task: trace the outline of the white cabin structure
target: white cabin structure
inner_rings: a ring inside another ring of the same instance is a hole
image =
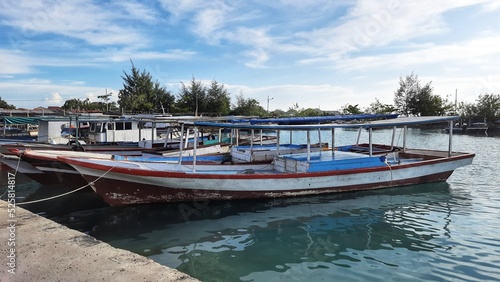
[[[124,143],[134,143],[143,140],[155,140],[159,137],[157,137],[156,127],[146,127],[144,122],[130,119],[115,119],[117,120],[95,121],[91,121],[87,139],[89,144],[94,144],[115,143],[119,144]]]
[[[78,118],[74,117],[56,117],[42,118],[38,120],[39,135],[37,141],[42,143],[61,144],[68,144],[72,140],[81,144],[137,144],[141,141],[155,141],[158,139],[156,126],[150,122],[147,122],[131,118],[121,118],[115,119],[108,117],[99,118],[79,116]]]
[[[61,127],[69,121],[64,120],[42,119],[38,121],[38,142],[45,143],[51,143],[55,142],[52,140],[58,140],[61,136]]]

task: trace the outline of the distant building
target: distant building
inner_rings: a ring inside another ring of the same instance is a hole
[[[42,107],[36,107],[38,108],[30,109],[19,108],[15,109],[8,109],[0,108],[0,116],[21,116],[25,117],[36,116],[53,115],[56,113],[55,112],[46,108]]]
[[[63,107],[55,106],[48,106],[47,109],[54,112],[62,112],[65,111],[61,108]]]

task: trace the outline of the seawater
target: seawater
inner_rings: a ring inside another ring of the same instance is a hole
[[[500,223],[500,204],[499,181],[500,137],[453,135],[453,151],[476,152],[473,164],[456,170],[447,182],[436,183],[361,192],[272,200],[217,202],[204,201],[185,203],[145,205],[116,208],[104,207],[67,213],[60,209],[55,212],[47,205],[43,207],[45,216],[110,244],[148,257],[160,263],[179,270],[203,281],[500,281],[500,236],[498,230]],[[447,135],[435,130],[409,129],[407,147],[448,149]],[[336,145],[351,144],[358,132],[338,131],[335,136]],[[378,130],[373,133],[373,141],[390,141],[390,130]],[[331,133],[322,133],[321,142],[329,141]],[[295,142],[303,142],[304,136],[293,136]],[[398,145],[402,145],[402,134],[394,140]]]

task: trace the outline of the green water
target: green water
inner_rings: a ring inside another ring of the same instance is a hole
[[[500,223],[500,193],[498,161],[500,157],[500,138],[492,137],[457,135],[454,139],[454,151],[477,152],[473,164],[456,170],[447,182],[371,191],[322,196],[261,201],[209,202],[151,205],[116,208],[107,207],[51,217],[57,221],[85,232],[112,245],[144,255],[160,263],[177,269],[203,281],[500,281],[500,236],[498,230]],[[436,131],[410,130],[409,147],[424,147],[431,145],[446,150],[448,142],[447,136]],[[355,136],[356,132],[338,132],[338,145]],[[374,138],[386,139],[387,132],[374,132]]]

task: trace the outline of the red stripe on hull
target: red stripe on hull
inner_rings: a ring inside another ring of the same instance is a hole
[[[108,165],[96,164],[92,164],[69,158],[58,157],[66,163],[102,171],[103,173],[111,169],[113,172],[117,173],[147,177],[164,177],[185,178],[210,179],[219,178],[220,176],[216,174],[207,173],[203,174],[187,174],[184,172],[169,171],[153,170],[147,170],[135,168],[123,167],[113,167]],[[330,171],[319,172],[299,173],[262,174],[239,174],[228,176],[232,179],[253,179],[260,178],[264,179],[269,178],[275,179],[280,178],[323,177],[321,176],[340,175],[347,175],[355,173],[363,173],[380,171],[384,171],[388,170],[387,166],[380,166],[376,167]],[[405,164],[392,167],[391,170],[396,170],[430,165],[434,164],[445,163],[465,159],[471,159],[476,155],[472,154],[462,154],[451,157],[432,159],[418,162]],[[215,165],[213,169],[217,169]]]
[[[454,171],[452,171],[418,177],[396,181],[365,184],[337,187],[316,189],[307,189],[290,191],[275,191],[271,190],[255,192],[235,191],[199,190],[170,188],[152,185],[139,184],[118,180],[103,178],[97,180],[98,185],[94,186],[97,193],[111,206],[118,206],[132,204],[137,204],[167,202],[195,201],[206,200],[223,200],[244,199],[267,198],[274,198],[296,196],[313,195],[327,193],[335,193],[376,189],[433,182],[445,181]],[[97,177],[85,176],[86,180],[90,182],[96,180]]]

